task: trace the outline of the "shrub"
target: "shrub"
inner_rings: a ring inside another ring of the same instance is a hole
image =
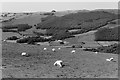
[[[6,29],[17,29],[17,31],[24,31],[33,27],[27,24],[17,24],[15,25],[2,26],[2,28],[5,32]]]
[[[7,40],[15,40],[20,39],[16,36],[11,36],[13,37],[8,37]]]
[[[30,26],[27,24],[21,24],[17,25],[18,32],[19,31],[24,31],[28,29],[32,28],[32,26]]]
[[[116,28],[102,28],[98,30],[95,34],[95,41],[119,41],[120,39],[120,34],[119,36],[118,31],[120,28],[118,27],[114,27]]]
[[[109,46],[105,46],[99,47],[97,49],[93,48],[88,48],[84,49],[84,51],[88,51],[97,52],[95,51],[99,52],[106,53],[119,54],[118,49],[119,51],[118,47],[120,46],[119,42],[118,44],[116,43]]]
[[[44,36],[46,34],[39,32],[34,31],[32,32],[38,36]]]
[[[98,50],[94,48],[87,48],[82,50],[87,51],[98,52]]]
[[[115,44],[117,43],[110,45],[111,46],[99,47],[98,50],[100,52],[108,53],[119,54],[118,49],[119,51],[118,46],[119,48],[120,44]]]
[[[29,38],[25,38],[18,40],[17,39],[17,43],[23,43],[34,44],[36,42],[44,42],[49,41],[49,39],[45,39],[41,37],[27,37]]]
[[[70,34],[70,33],[65,30],[59,30],[58,32],[53,35],[52,39],[56,40],[60,40],[72,37],[75,37],[71,35]]]
[[[7,29],[2,29],[3,32],[17,32],[17,30]]]
[[[17,40],[17,43],[27,43],[29,40],[29,38],[25,38]]]

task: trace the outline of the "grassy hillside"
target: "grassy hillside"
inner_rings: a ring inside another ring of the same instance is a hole
[[[94,30],[105,25],[107,25],[108,22],[113,20],[117,18],[117,15],[103,11],[91,11],[89,12],[83,12],[73,13],[66,15],[65,15],[61,17],[50,17],[49,19],[47,18],[44,19],[44,21],[38,24],[37,24],[36,28],[39,29],[47,29],[47,34],[51,34],[52,33],[53,35],[56,34],[57,31],[59,34],[59,30],[68,30],[75,29],[79,29],[78,31],[71,33],[71,35],[83,33],[93,30]]]
[[[93,11],[89,12],[85,12],[81,13],[82,12],[71,14],[69,14],[61,17],[57,17],[53,19],[50,19],[41,23],[40,22],[37,26],[37,28],[39,28],[43,29],[41,28],[46,29],[71,29],[75,28],[80,29],[85,27],[83,26],[88,26],[93,24],[93,22],[95,26],[93,27],[96,27],[97,23],[105,24],[106,22],[114,19],[118,17],[117,16],[113,14],[107,12],[101,11]]]
[[[32,26],[41,22],[41,18],[46,17],[46,15],[34,14],[31,15],[22,17],[23,18],[17,18],[16,20],[16,18],[10,21],[4,22],[2,22],[2,25],[5,26],[10,25],[23,24],[27,24]]]
[[[32,29],[31,27],[29,28],[25,28],[29,30],[28,33],[28,35],[30,31],[31,34],[35,34],[34,32],[36,31],[38,35],[40,33],[42,35],[48,35],[53,36],[53,39],[64,39],[72,36],[72,35],[85,33],[92,30],[96,30],[98,28],[103,27],[103,26],[108,24],[108,22],[109,22],[116,19],[117,17],[117,15],[109,12],[101,11],[79,11],[79,10],[74,12],[70,11],[66,12],[65,13],[64,15],[58,17],[57,14],[60,13],[60,12],[55,12],[55,14],[53,15],[44,15],[44,12],[43,14],[35,13],[37,14],[32,14],[28,16],[22,18],[11,20],[13,21],[4,22],[2,23],[2,27],[11,28],[11,26],[14,27],[19,26],[17,25],[25,24],[25,23],[31,26],[32,26]],[[18,29],[17,31],[13,29],[11,30],[4,29],[3,31],[6,32],[13,32],[22,31],[21,29],[23,29],[23,28]],[[46,30],[46,33],[44,34],[39,31],[39,29]],[[73,32],[69,32],[69,30],[73,30],[74,29],[78,29],[77,31]],[[33,29],[34,26],[35,27],[38,29]],[[61,15],[63,13],[65,12],[62,12],[61,11]],[[23,31],[25,31],[26,34],[26,32],[24,29]]]

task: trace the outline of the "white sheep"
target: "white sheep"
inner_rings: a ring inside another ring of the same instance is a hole
[[[47,48],[42,49],[45,50],[47,50]]]
[[[112,61],[113,60],[113,56],[112,58],[106,59],[106,61]]]
[[[26,52],[21,52],[23,53],[20,55],[24,56],[28,54]]]
[[[63,65],[63,61],[61,60],[57,60],[54,64],[54,66],[59,66],[60,68],[63,67],[62,63]]]
[[[94,52],[97,54],[98,54],[98,52]]]
[[[26,53],[27,52],[22,52],[21,56],[22,54],[22,56],[29,57],[31,55]]]
[[[55,52],[55,48],[53,48],[52,51]]]
[[[75,53],[75,50],[72,50],[71,53]]]
[[[60,50],[62,48],[57,48]]]
[[[6,40],[2,40],[5,42],[6,42]]]

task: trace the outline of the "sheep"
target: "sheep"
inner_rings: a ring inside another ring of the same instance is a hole
[[[21,52],[23,53],[20,55],[24,56],[28,53],[24,52]]]
[[[52,51],[55,52],[55,48],[53,48]]]
[[[63,67],[63,61],[61,60],[57,60],[56,62],[55,60],[54,66],[59,66],[60,68]]]
[[[112,58],[106,59],[106,61],[113,61],[113,56]]]
[[[47,50],[47,48],[42,49],[45,50]]]
[[[62,48],[57,48],[60,50]]]
[[[25,52],[21,52],[23,53],[20,55],[28,57],[31,56]]]
[[[6,40],[3,40],[3,42],[6,42]]]
[[[97,54],[98,54],[98,52],[94,52]]]
[[[71,53],[75,53],[75,50],[72,50]]]

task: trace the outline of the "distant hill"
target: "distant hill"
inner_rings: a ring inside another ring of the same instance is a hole
[[[38,24],[37,24],[36,28],[39,29],[47,29],[48,34],[51,33],[49,34],[53,33],[51,34],[56,34],[56,29],[59,34],[60,32],[58,31],[63,30],[68,30],[75,29],[79,29],[78,31],[71,33],[72,35],[77,34],[79,34],[84,33],[89,31],[94,30],[101,27],[105,25],[107,25],[108,22],[113,20],[116,19],[117,19],[117,15],[107,12],[103,11],[92,11],[88,12],[83,12],[73,13],[66,15],[65,15],[61,17],[48,18],[47,20],[42,22]]]
[[[38,24],[37,27],[38,28],[40,28],[43,29],[41,28],[52,29],[50,28],[59,29],[57,28],[62,29],[69,29],[76,28],[80,28],[85,25],[86,26],[88,26],[84,24],[88,24],[101,21],[106,22],[110,20],[116,19],[117,17],[117,15],[110,13],[102,11],[92,11],[90,12],[81,12],[83,13],[79,12],[77,13],[73,13],[60,17],[55,17],[54,19],[50,19],[44,22]]]
[[[115,14],[120,14],[119,12],[120,10],[118,9],[97,9],[94,11],[103,11]]]
[[[39,35],[39,29],[43,29],[46,30],[46,35],[50,35],[51,37],[51,34],[54,38],[58,38],[60,39],[59,33],[60,35],[62,31],[62,33],[61,37],[63,37],[62,40],[65,37],[70,37],[72,35],[85,33],[89,31],[98,29],[99,28],[108,24],[108,22],[112,21],[116,19],[117,19],[117,10],[105,10],[101,9],[99,10],[95,10],[91,11],[87,10],[74,10],[58,12],[57,11],[52,14],[50,13],[52,12],[43,12],[45,13],[38,12],[30,14],[24,13],[22,14],[28,15],[23,17],[22,16],[19,18],[17,18],[3,22],[2,23],[2,27],[12,26],[20,24],[27,24],[31,26],[32,26],[32,28],[28,30],[27,31],[28,35],[30,33],[34,34],[33,31],[35,30]],[[68,30],[75,30],[73,29],[78,29],[78,31],[69,33]],[[35,26],[36,28],[36,29],[34,28]],[[67,36],[62,36],[65,35]]]
[[[32,15],[21,17],[23,18],[14,19],[10,21],[4,22],[2,22],[2,25],[5,26],[10,25],[23,24],[27,24],[32,26],[41,22],[41,18],[46,17],[46,16],[38,14],[32,14]]]

